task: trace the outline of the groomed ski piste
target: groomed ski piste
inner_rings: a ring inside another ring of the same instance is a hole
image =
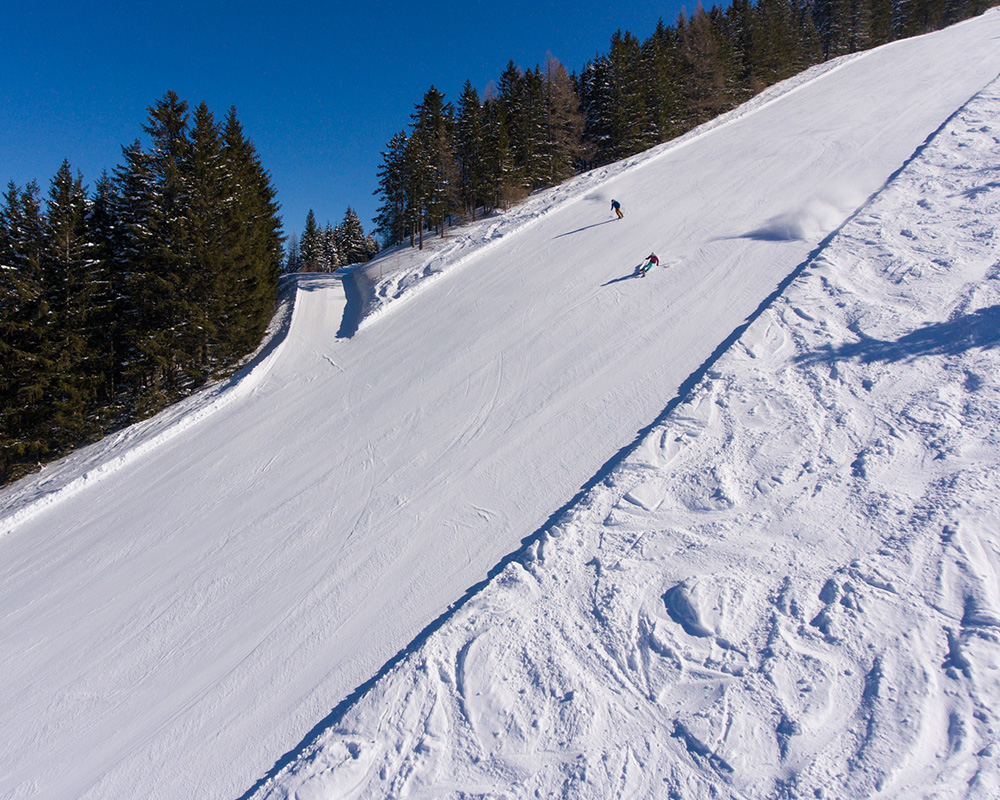
[[[808,73],[682,140],[577,179],[417,253],[401,250],[365,267],[361,306],[339,276],[302,276],[269,342],[236,378],[17,483],[0,495],[0,796],[13,798],[750,797],[997,797],[1000,793],[1000,533],[997,521],[1000,396],[1000,13],[995,11],[937,34],[897,43]],[[639,280],[630,275],[651,249],[672,265]],[[626,218],[612,221],[610,198],[621,200]]]

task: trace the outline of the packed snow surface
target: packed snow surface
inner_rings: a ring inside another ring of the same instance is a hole
[[[310,743],[301,755],[256,793],[255,798],[505,797],[840,798],[1000,798],[1000,231],[1000,87],[998,80],[971,101],[892,182],[811,259],[803,273],[707,372],[684,402],[665,415],[617,465],[422,644]]]
[[[254,797],[995,797],[1000,791],[997,708],[1000,703],[1000,535],[997,531],[1000,279],[1000,52],[998,12],[929,36],[897,43],[805,74],[707,129],[539,196],[505,217],[488,219],[424,254],[394,253],[365,269],[369,317],[361,319],[339,276],[300,276],[290,320],[235,379],[18,483],[0,495],[0,797],[134,798]],[[642,280],[629,275],[651,249],[664,265]],[[626,219],[612,220],[610,198],[622,201]]]

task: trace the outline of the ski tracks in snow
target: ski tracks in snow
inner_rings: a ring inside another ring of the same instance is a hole
[[[1000,720],[1000,537],[996,525],[996,498],[1000,492],[1000,343],[987,324],[1000,301],[1000,87],[996,82],[966,107],[866,209],[839,232],[786,293],[758,318],[680,406],[653,429],[620,464],[419,647],[393,668],[297,760],[261,787],[254,797],[704,797],[740,798],[885,797],[996,797],[1000,791]]]

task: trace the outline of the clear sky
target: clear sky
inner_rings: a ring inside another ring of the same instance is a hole
[[[63,158],[82,171],[88,188],[122,161],[120,147],[140,138],[148,107],[171,89],[193,106],[203,100],[220,120],[232,105],[273,178],[287,232],[301,231],[307,211],[313,208],[320,223],[340,221],[348,204],[355,208],[368,232],[378,202],[374,196],[380,153],[391,136],[408,124],[413,107],[432,84],[454,102],[467,78],[481,91],[512,60],[524,69],[543,62],[549,51],[573,72],[598,53],[607,53],[612,32],[625,28],[644,40],[661,17],[672,25],[681,9],[681,2],[562,0],[552,2],[453,0],[425,3],[373,0],[296,3],[209,0],[69,2],[11,2],[0,17],[0,185],[37,180],[44,195]]]

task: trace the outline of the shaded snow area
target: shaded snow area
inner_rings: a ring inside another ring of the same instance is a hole
[[[814,255],[798,278],[707,371],[684,402],[665,415],[618,465],[422,643],[253,795],[258,800],[340,798],[1000,798],[1000,180],[1000,83],[993,83],[954,116],[893,180]]]
[[[931,35],[898,42],[808,72],[684,139],[578,178],[417,251],[397,250],[355,272],[295,276],[269,341],[238,375],[144,421],[0,491],[0,796],[3,800],[390,797],[812,797],[915,796],[995,793],[996,617],[996,385],[998,135],[993,84],[1000,69],[1000,10]],[[633,272],[652,249],[662,262],[641,280]]]

